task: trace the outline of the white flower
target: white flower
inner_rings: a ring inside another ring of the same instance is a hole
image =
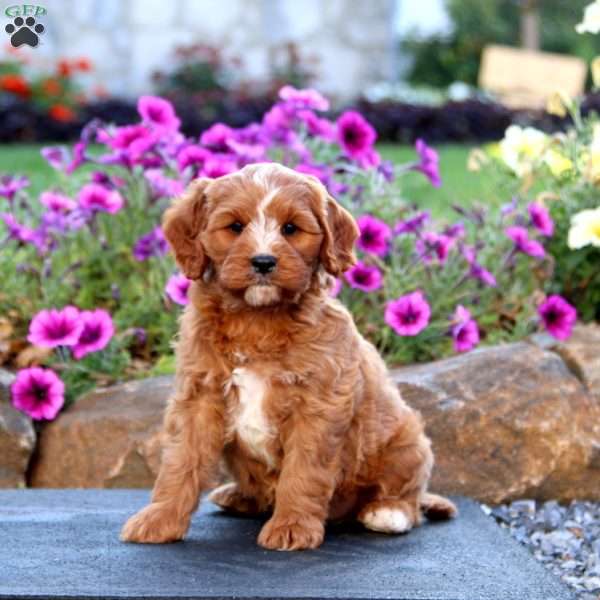
[[[542,157],[548,142],[548,138],[546,134],[532,127],[522,128],[512,124],[506,131],[504,139],[500,143],[500,154],[502,159],[506,164],[517,176],[522,177],[526,175],[532,171],[534,163]]]
[[[578,34],[589,33],[596,34],[600,32],[600,0],[596,0],[587,6],[584,11],[583,21],[575,27]]]
[[[585,246],[590,245],[600,247],[600,207],[593,209],[583,210],[573,216],[571,220],[571,227],[568,234],[568,246],[572,249],[579,249]]]

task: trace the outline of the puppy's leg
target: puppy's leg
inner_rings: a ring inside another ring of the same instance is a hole
[[[224,416],[222,412],[222,403],[216,393],[203,390],[200,395],[196,392],[184,393],[170,403],[165,416],[165,431],[167,440],[163,450],[162,462],[154,488],[151,503],[127,521],[121,533],[121,539],[126,542],[155,543],[173,542],[183,538],[189,527],[192,513],[196,510],[201,492],[209,486],[217,467],[224,440]],[[190,384],[189,389],[196,388]]]
[[[214,503],[224,510],[235,514],[246,515],[258,515],[264,512],[264,509],[256,498],[244,495],[238,484],[234,482],[230,482],[222,485],[212,491],[208,497],[209,501]]]
[[[405,412],[396,432],[382,451],[377,477],[373,482],[377,490],[374,497],[359,512],[358,519],[366,528],[376,531],[388,533],[404,533],[421,522],[421,505],[433,464],[433,456],[429,441],[424,434],[419,417],[415,413]]]
[[[343,435],[347,432],[351,414],[350,410],[329,414],[325,417],[320,413],[313,413],[306,407],[311,405],[309,400],[295,408],[282,441],[284,453],[282,466],[275,494],[275,505],[273,515],[260,532],[258,543],[265,548],[279,550],[299,550],[319,547],[324,537],[324,524],[328,514],[330,501],[337,482],[338,466]],[[333,401],[328,406],[334,406]]]

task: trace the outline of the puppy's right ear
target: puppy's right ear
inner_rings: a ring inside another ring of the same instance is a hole
[[[200,178],[191,182],[181,197],[175,199],[169,209],[165,211],[163,218],[163,233],[174,253],[176,260],[184,275],[191,280],[200,279],[208,263],[205,253],[199,238],[200,233],[206,223],[206,203],[205,190],[212,180],[207,178]]]

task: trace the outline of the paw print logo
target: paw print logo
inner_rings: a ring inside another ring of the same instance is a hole
[[[33,17],[27,17],[25,20],[19,16],[14,19],[12,24],[7,24],[5,28],[6,33],[11,36],[10,41],[12,46],[16,48],[25,44],[31,47],[36,47],[39,42],[39,34],[42,34],[45,30],[44,26],[36,21]]]

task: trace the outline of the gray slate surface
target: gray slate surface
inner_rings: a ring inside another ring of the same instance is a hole
[[[207,503],[195,518],[186,542],[160,546],[122,544],[118,540],[119,529],[127,517],[146,503],[150,495],[145,491],[113,490],[0,490],[0,598],[239,598],[260,598],[472,600],[548,600],[573,598],[564,586],[503,531],[471,501],[459,500],[461,515],[455,522],[427,524],[405,536],[393,537],[367,532],[355,526],[329,528],[325,544],[319,550],[299,553],[281,553],[263,550],[255,544],[261,521],[225,516]]]

